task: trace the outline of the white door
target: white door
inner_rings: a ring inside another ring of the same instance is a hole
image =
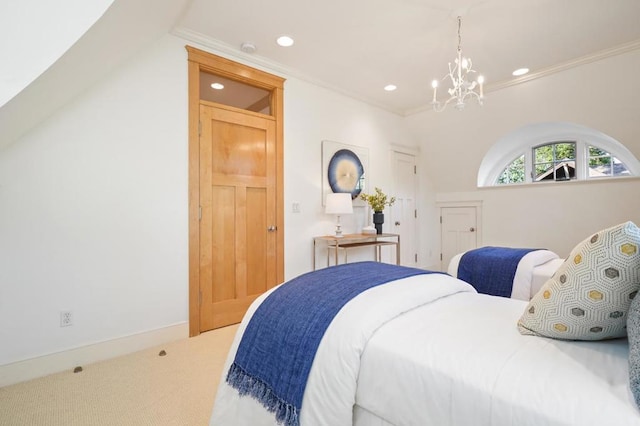
[[[446,271],[450,261],[455,255],[471,249],[477,248],[478,243],[477,238],[478,233],[477,226],[477,207],[472,206],[468,207],[441,207],[441,270]]]
[[[391,209],[391,232],[400,235],[400,264],[407,266],[417,266],[416,215],[416,163],[415,156],[409,154],[398,152],[393,152],[393,158],[394,163],[395,193],[396,201]]]

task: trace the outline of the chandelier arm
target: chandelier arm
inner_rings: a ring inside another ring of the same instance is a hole
[[[476,73],[470,58],[463,58],[461,44],[461,16],[457,16],[458,28],[457,34],[458,38],[457,56],[454,67],[451,62],[448,63],[449,73],[440,80],[444,81],[448,76],[451,81],[452,87],[448,89],[449,98],[443,103],[437,100],[437,79],[433,83],[433,100],[431,103],[435,112],[442,112],[450,102],[456,101],[456,108],[460,110],[464,109],[466,99],[470,97],[475,99],[481,106],[483,103],[483,80],[479,75],[478,80],[468,81],[467,76],[472,73]],[[479,86],[480,95],[474,90]]]

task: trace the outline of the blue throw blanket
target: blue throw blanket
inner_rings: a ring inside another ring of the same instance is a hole
[[[278,422],[289,425],[299,425],[299,416],[308,376],[318,347],[327,328],[335,316],[346,303],[363,291],[387,282],[415,275],[431,273],[428,271],[375,262],[360,262],[330,267],[302,275],[287,282],[270,294],[256,310],[247,326],[227,376],[226,381],[242,395],[249,395],[261,402],[270,412],[274,412]]]
[[[459,262],[457,276],[460,279],[469,283],[480,293],[505,297],[511,297],[513,282],[518,265],[523,256],[530,252],[539,249],[531,249],[496,247],[484,247],[468,251],[463,254]]]

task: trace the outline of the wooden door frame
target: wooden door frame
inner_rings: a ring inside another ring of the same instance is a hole
[[[197,336],[200,332],[200,177],[199,152],[199,134],[200,72],[205,71],[271,91],[271,110],[276,126],[276,258],[276,275],[278,283],[284,282],[284,231],[283,134],[283,99],[284,79],[189,46],[185,46],[188,53],[188,105],[189,153],[189,312],[189,336]]]

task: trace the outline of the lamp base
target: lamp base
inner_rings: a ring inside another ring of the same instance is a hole
[[[335,234],[335,238],[341,238],[343,237],[341,228],[340,219],[340,215],[337,215],[337,220]]]

